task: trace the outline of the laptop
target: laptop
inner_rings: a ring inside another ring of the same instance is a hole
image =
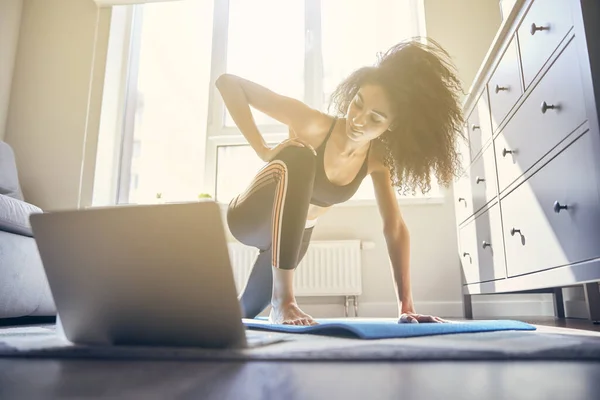
[[[56,307],[60,325],[66,339],[75,344],[110,345],[174,346],[213,348],[244,348],[273,343],[283,340],[281,336],[255,331],[247,331],[244,327],[226,240],[225,229],[218,204],[208,200],[199,202],[151,205],[130,205],[49,212],[31,215],[30,222]]]

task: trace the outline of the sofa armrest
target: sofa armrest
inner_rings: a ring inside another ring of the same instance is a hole
[[[33,237],[33,234],[29,220],[30,215],[34,213],[41,213],[44,211],[36,206],[14,198],[4,195],[0,195],[0,230],[26,236]]]
[[[17,168],[14,153],[11,147],[6,142],[0,141],[0,195],[5,195],[20,200],[24,200],[19,182]]]

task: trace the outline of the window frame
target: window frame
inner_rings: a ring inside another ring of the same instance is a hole
[[[121,139],[119,149],[119,163],[116,180],[116,196],[115,200],[116,204],[126,204],[130,202],[130,187],[132,178],[131,174],[133,162],[134,143],[136,115],[138,107],[138,81],[140,62],[141,45],[143,21],[143,5],[131,5],[122,7],[128,7],[131,13],[128,36],[124,41],[128,41],[128,59],[126,63],[126,67],[123,96],[123,114],[121,128]]]
[[[205,135],[205,161],[203,186],[200,190],[216,198],[218,150],[221,146],[249,145],[237,127],[225,127],[225,105],[215,86],[216,79],[227,70],[227,61],[230,0],[215,0],[213,8],[213,26],[207,120]],[[135,122],[138,99],[137,87],[138,81],[143,20],[143,5],[131,5],[130,28],[127,33],[129,44],[129,51],[125,74],[123,100],[124,104],[121,127],[121,142],[118,151],[120,160],[116,177],[116,204],[129,203],[133,155]],[[326,0],[304,0],[305,7],[304,20],[305,52],[304,79],[304,102],[310,106],[320,110],[323,106],[323,81],[324,75],[322,51],[321,2]],[[288,137],[287,126],[280,124],[262,125],[258,126],[266,142],[274,145]],[[399,204],[435,204],[444,202],[448,189],[441,187],[440,194],[424,197],[398,196]],[[414,14],[418,35],[425,37],[424,0],[407,0],[410,4],[410,9]],[[341,206],[360,206],[377,204],[375,199],[352,199]]]
[[[216,198],[217,182],[217,156],[218,148],[222,146],[247,144],[247,141],[238,128],[225,126],[225,105],[215,85],[216,81],[227,69],[227,61],[229,22],[229,12],[230,0],[220,0],[214,2],[211,65],[209,90],[208,117],[206,135],[204,191]],[[318,12],[321,0],[304,0],[305,7],[304,22],[305,50],[304,65],[305,76],[304,85],[304,97],[302,101],[311,106],[316,107],[320,85],[319,70],[317,66],[320,49],[315,46],[313,40],[306,40],[315,37],[315,32],[320,32],[320,21],[310,17]],[[287,127],[283,124],[260,124],[259,129],[267,143],[275,144],[284,140],[288,137]]]
[[[206,141],[204,190],[216,199],[217,193],[218,163],[218,147],[247,145],[248,143],[241,133],[238,128],[225,126],[225,105],[214,84],[220,75],[227,71],[227,61],[229,22],[229,10],[230,0],[216,1],[214,6],[211,69],[209,91],[209,104]],[[320,110],[323,106],[323,81],[324,75],[322,49],[321,10],[321,0],[304,0],[305,6],[305,65],[304,98],[300,99],[310,106]],[[285,125],[259,125],[259,129],[266,142],[274,144],[286,139],[288,134]],[[404,196],[398,196],[398,203],[403,204],[436,204],[443,203],[447,195],[446,188],[440,187],[440,194],[422,197]],[[410,3],[409,7],[414,14],[418,35],[425,37],[424,0],[405,0]],[[371,206],[376,204],[376,199],[351,199],[343,206]]]

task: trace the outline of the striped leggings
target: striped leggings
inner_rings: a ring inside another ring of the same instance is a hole
[[[272,291],[272,267],[294,270],[305,254],[309,244],[313,227],[305,229],[306,221],[315,174],[316,158],[312,151],[306,148],[291,146],[279,151],[278,156],[259,171],[247,189],[231,201],[227,213],[227,221],[230,232],[240,243],[258,248],[259,252],[249,278],[240,299],[243,318],[253,318],[261,312],[270,304]]]

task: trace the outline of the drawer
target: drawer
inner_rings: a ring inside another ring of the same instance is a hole
[[[470,184],[472,187],[472,194],[474,211],[476,212],[483,207],[497,196],[497,179],[496,172],[494,148],[493,146],[489,146],[484,151],[482,156],[471,165],[470,178]]]
[[[469,162],[473,160],[481,149],[482,145],[480,137],[481,126],[480,125],[477,103],[476,102],[475,106],[468,117],[467,122],[466,131],[467,129],[467,137],[469,141],[470,151],[470,157]]]
[[[479,273],[479,259],[477,241],[477,232],[474,220],[460,229],[459,234],[459,239],[460,247],[459,252],[464,279],[464,283],[468,284],[480,282]]]
[[[461,166],[464,171],[462,175],[454,179],[453,186],[453,192],[456,218],[457,225],[461,223],[473,214],[472,193],[470,185],[470,165],[471,161],[470,150],[470,141],[459,138],[456,144],[459,158]],[[468,136],[467,127],[465,127],[465,136]]]
[[[514,276],[551,268],[594,258],[600,257],[600,208],[595,169],[594,156],[599,152],[594,148],[593,133],[588,131],[558,155],[533,176],[505,198],[501,200],[508,276]]]
[[[569,31],[573,25],[573,20],[571,12],[571,1],[563,0],[535,0],[523,20],[518,30],[518,35],[523,74],[525,86],[527,88],[551,55]]]
[[[502,57],[488,83],[488,88],[493,131],[495,132],[498,127],[515,104],[522,94],[521,76],[519,66],[517,46],[515,37],[514,36]]]
[[[472,191],[471,185],[470,174],[466,173],[457,180],[455,181],[454,186],[455,213],[458,225],[473,215],[474,211]]]
[[[480,281],[488,281],[506,278],[506,267],[505,258],[504,241],[500,210],[498,203],[495,203],[487,212],[476,218],[475,222],[477,229],[477,235],[479,250],[479,259]]]
[[[471,159],[474,160],[481,150],[492,137],[491,124],[487,90],[484,90],[480,96],[468,120],[468,129],[471,152]]]
[[[571,43],[551,67],[500,134],[495,139],[496,156],[498,168],[498,176],[500,192],[525,172],[542,157],[562,141],[565,137],[586,120],[585,106],[583,91],[577,59],[575,43]],[[560,108],[544,110],[543,104]]]
[[[504,252],[504,247],[500,212],[498,204],[494,204],[489,210],[479,216],[473,221],[461,228],[460,233],[460,253],[465,281],[467,284],[502,279],[506,277],[506,272]]]

